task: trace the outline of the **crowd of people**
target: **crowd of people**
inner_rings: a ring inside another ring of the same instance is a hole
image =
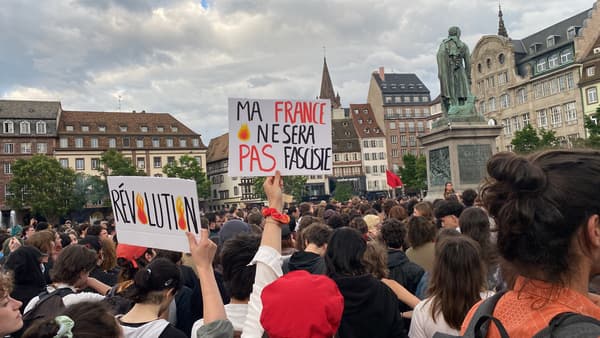
[[[600,273],[600,193],[600,151],[556,151],[523,156],[510,153],[498,153],[487,164],[487,177],[478,191],[468,189],[457,194],[450,182],[438,200],[395,199],[307,202],[284,208],[282,189],[284,179],[277,173],[263,183],[268,203],[264,208],[238,208],[204,215],[200,236],[187,233],[190,248],[177,252],[118,243],[118,231],[109,220],[92,225],[67,223],[57,226],[33,220],[28,226],[4,232],[0,274],[0,335],[18,337],[416,337],[465,334],[488,298],[498,298],[492,313],[498,324],[489,326],[487,337],[529,337],[547,328],[556,317],[568,312],[600,320],[600,298],[592,278]],[[591,328],[593,337],[600,335],[600,322]]]

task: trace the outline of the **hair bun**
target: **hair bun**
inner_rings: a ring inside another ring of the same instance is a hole
[[[544,171],[538,166],[532,163],[526,158],[513,153],[503,152],[493,156],[488,163],[487,168],[488,174],[497,181],[509,184],[512,188],[518,192],[524,193],[538,192],[544,189],[547,184],[547,177]]]

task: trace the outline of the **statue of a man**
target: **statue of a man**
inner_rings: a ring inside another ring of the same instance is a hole
[[[460,40],[460,29],[454,26],[448,29],[449,36],[443,40],[439,47],[437,54],[438,74],[440,84],[442,103],[442,109],[446,117],[451,106],[456,106],[464,105],[471,95],[470,88],[471,82],[470,55],[468,46]]]

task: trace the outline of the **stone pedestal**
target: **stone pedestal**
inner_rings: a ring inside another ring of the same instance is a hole
[[[446,120],[444,124],[438,123],[429,134],[419,137],[421,144],[424,148],[426,154],[428,187],[427,200],[433,200],[437,198],[443,198],[444,187],[446,182],[452,182],[456,192],[460,192],[470,188],[477,190],[480,183],[486,174],[486,164],[492,154],[496,152],[495,139],[501,132],[502,126],[490,126],[483,122],[462,122]]]

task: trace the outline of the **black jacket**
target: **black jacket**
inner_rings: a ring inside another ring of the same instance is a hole
[[[327,271],[324,259],[320,255],[310,252],[302,251],[298,251],[293,253],[290,258],[285,260],[282,266],[284,273],[297,270],[303,270],[307,271],[312,274],[326,274]]]
[[[14,276],[14,286],[10,296],[22,302],[21,311],[22,312],[31,299],[38,295],[45,290],[46,285],[46,281],[41,270],[40,261],[42,254],[38,249],[32,246],[22,246],[10,254],[7,259],[5,264],[5,268],[12,271]]]
[[[339,338],[361,338],[366,337],[373,338],[396,337],[406,337],[406,335],[400,315],[397,296],[386,285],[369,274],[360,276],[332,276],[344,298],[344,309],[340,326],[338,332]]]

